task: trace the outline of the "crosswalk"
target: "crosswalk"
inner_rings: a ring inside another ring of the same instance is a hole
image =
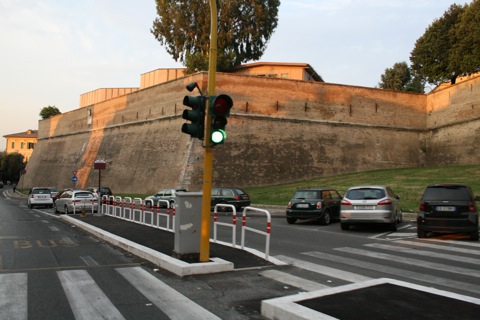
[[[378,274],[378,278],[386,277],[449,290],[469,295],[473,297],[480,297],[480,246],[479,242],[431,239],[418,239],[414,240],[399,240],[386,243],[368,243],[358,247],[342,247],[334,248],[332,253],[314,251],[300,253],[306,260],[284,256],[274,256],[296,267],[326,276],[354,283],[372,279],[371,274]],[[261,275],[292,285],[292,280],[286,275],[277,275],[265,273]],[[312,291],[305,287],[304,291]],[[335,264],[335,268],[330,267]]]
[[[137,289],[150,303],[158,307],[164,315],[163,319],[209,319],[216,320],[220,318],[189,299],[164,283],[159,279],[141,267],[127,267],[123,268],[114,268],[117,273]],[[55,272],[63,289],[75,319],[126,319],[115,303],[111,301],[107,295],[87,270],[63,270]],[[7,274],[0,274],[0,319],[19,320],[28,320],[28,295],[28,282],[32,276],[25,273],[11,273]]]
[[[302,291],[313,291],[326,289],[348,283],[357,283],[378,278],[390,278],[436,288],[466,295],[476,298],[480,298],[480,244],[476,242],[432,239],[410,239],[381,242],[377,241],[353,247],[340,246],[326,252],[314,251],[303,252],[294,257],[280,255],[274,257],[289,264],[288,272],[279,268],[266,268],[258,271],[259,275],[270,281],[297,288]],[[132,315],[126,311],[135,299],[127,302],[118,302],[118,296],[112,297],[112,289],[105,287],[107,282],[102,280],[107,271],[98,266],[90,257],[80,257],[88,267],[83,269],[52,270],[53,278],[48,279],[51,283],[58,282],[58,288],[63,292],[73,319],[131,319]],[[221,319],[215,314],[196,303],[164,282],[160,278],[140,266],[113,266],[108,277],[115,282],[121,282],[120,287],[131,286],[136,289],[137,300],[143,301],[151,308],[157,308],[155,319]],[[0,273],[0,319],[25,320],[32,319],[30,302],[36,297],[30,292],[38,287],[38,278],[43,275],[33,272]],[[318,279],[339,279],[330,281],[322,281]],[[310,277],[313,273],[319,277]],[[127,295],[131,296],[130,288]],[[94,271],[100,269],[104,271]]]

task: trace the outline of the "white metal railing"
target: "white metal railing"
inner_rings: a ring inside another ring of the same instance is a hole
[[[258,234],[265,235],[266,239],[265,252],[265,259],[268,260],[269,258],[270,237],[271,225],[271,216],[269,211],[248,206],[244,208],[242,218],[241,249],[244,250],[245,243],[246,231],[250,231]],[[263,231],[246,226],[246,215],[247,211],[252,211],[261,212],[266,214],[267,220],[266,231]]]
[[[214,243],[217,243],[217,226],[224,226],[232,228],[232,247],[236,247],[236,229],[237,215],[235,206],[227,204],[216,204],[214,208],[214,235],[213,239]],[[232,209],[232,223],[219,222],[218,220],[218,216],[217,211],[219,207],[228,208]]]

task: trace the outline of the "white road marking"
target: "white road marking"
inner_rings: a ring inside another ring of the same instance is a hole
[[[27,273],[14,273],[12,274],[0,274],[0,319],[19,320],[24,320],[28,319],[28,309],[27,286]]]

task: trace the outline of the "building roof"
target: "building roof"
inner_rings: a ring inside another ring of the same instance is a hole
[[[38,130],[34,130],[31,129],[27,130],[28,131],[12,134],[2,136],[5,138],[38,138]]]
[[[252,63],[248,63],[235,67],[235,70],[246,69],[255,67],[266,66],[284,66],[289,67],[287,66],[296,67],[303,67],[304,69],[315,81],[324,82],[323,78],[314,70],[312,66],[307,63],[302,63],[280,62],[254,62]]]

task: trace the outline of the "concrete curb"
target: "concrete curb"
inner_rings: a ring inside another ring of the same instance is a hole
[[[179,260],[126,239],[120,237],[101,229],[83,222],[79,220],[63,214],[60,218],[73,225],[101,239],[125,250],[137,256],[153,263],[161,268],[169,271],[179,276],[195,275],[200,274],[208,274],[235,270],[234,269],[234,264],[219,258],[210,258],[211,262],[201,263],[194,263],[190,264],[186,262]]]

